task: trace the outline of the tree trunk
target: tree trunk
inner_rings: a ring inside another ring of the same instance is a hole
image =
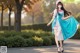
[[[9,26],[8,30],[11,30],[11,15],[12,7],[10,7],[9,10]]]
[[[32,12],[32,25],[34,25],[34,12]]]
[[[3,30],[3,9],[4,11],[3,7],[4,8],[2,4],[2,8],[1,19],[1,30]]]
[[[16,8],[15,17],[15,31],[16,31],[20,32],[21,30],[21,13],[24,2],[24,0],[20,1],[22,0],[15,0],[16,4]]]
[[[21,11],[17,10],[19,11],[15,13],[15,31],[19,31],[20,33],[21,29]]]

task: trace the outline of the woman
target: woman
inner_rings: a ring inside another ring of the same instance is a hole
[[[54,14],[51,20],[47,25],[48,27],[52,22],[52,34],[53,32],[55,36],[55,40],[58,50],[59,53],[64,51],[62,41],[65,40],[69,39],[70,38],[76,33],[77,29],[77,27],[78,23],[75,19],[71,14],[70,12],[66,11],[62,3],[60,2],[58,2],[57,5],[56,9],[54,10]],[[60,46],[59,44],[60,42]]]

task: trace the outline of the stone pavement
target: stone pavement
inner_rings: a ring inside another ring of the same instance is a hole
[[[51,46],[47,46],[35,47],[31,47],[19,48],[8,48],[8,53],[57,53],[57,49],[55,45]],[[80,53],[80,40],[74,40],[70,39],[64,42],[65,44],[64,45],[64,49],[65,49],[64,53]]]

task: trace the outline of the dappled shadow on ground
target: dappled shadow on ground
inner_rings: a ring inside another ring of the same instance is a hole
[[[57,49],[55,45],[51,46],[45,46],[37,47],[33,47],[21,48],[8,48],[8,53],[57,53]],[[65,49],[64,53],[79,53],[80,51],[80,44],[79,43],[80,41],[66,41],[64,45],[64,51]]]

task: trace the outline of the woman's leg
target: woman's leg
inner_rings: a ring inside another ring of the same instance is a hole
[[[59,30],[60,40],[59,39],[60,47],[60,48],[63,53],[63,36],[61,30]]]
[[[60,47],[64,47],[63,46],[62,40],[58,41],[60,42]]]
[[[60,45],[59,47],[58,36],[57,38],[58,34],[56,29],[54,29],[55,39],[56,44],[59,52],[60,50]]]
[[[60,42],[60,48],[61,52],[64,52],[63,45],[63,43],[61,39]]]
[[[55,41],[58,48],[59,46],[57,35],[57,30],[55,28],[54,32],[55,36]]]

